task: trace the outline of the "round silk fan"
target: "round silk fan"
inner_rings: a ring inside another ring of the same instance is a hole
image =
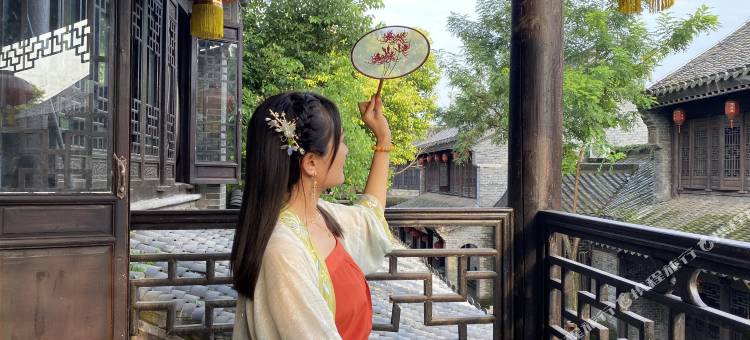
[[[380,94],[384,80],[402,77],[409,74],[422,66],[429,56],[430,50],[429,42],[426,36],[415,29],[404,26],[385,26],[371,31],[362,36],[354,45],[351,52],[351,60],[354,67],[365,76],[380,80],[376,95]]]

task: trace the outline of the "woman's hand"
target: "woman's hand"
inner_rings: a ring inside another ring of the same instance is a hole
[[[378,146],[387,146],[391,144],[391,131],[387,120],[383,114],[383,104],[380,96],[374,96],[370,101],[360,102],[358,104],[362,119],[366,126],[372,131],[376,138]]]

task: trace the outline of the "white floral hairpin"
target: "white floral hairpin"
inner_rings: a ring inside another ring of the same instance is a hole
[[[265,118],[269,126],[277,132],[281,133],[280,137],[283,144],[281,147],[282,150],[287,150],[287,153],[290,157],[294,151],[298,151],[302,155],[304,155],[305,151],[298,143],[298,138],[296,134],[296,122],[287,120],[284,112],[278,113],[268,109],[273,118]]]

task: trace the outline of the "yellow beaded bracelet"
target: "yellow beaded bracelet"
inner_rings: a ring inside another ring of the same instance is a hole
[[[372,147],[375,152],[389,152],[393,150],[393,146],[392,145],[382,146],[378,146],[376,145]]]

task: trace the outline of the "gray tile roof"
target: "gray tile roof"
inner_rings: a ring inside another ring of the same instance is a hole
[[[453,143],[455,141],[458,134],[458,128],[446,128],[437,131],[433,134],[427,137],[425,140],[415,143],[415,146],[419,149],[429,149],[440,145]]]
[[[233,238],[233,230],[183,230],[179,231],[131,231],[131,253],[195,253],[230,252]],[[139,299],[150,301],[178,300],[178,322],[183,324],[198,323],[204,319],[204,301],[209,300],[237,298],[237,293],[228,285],[213,285],[209,286],[175,286],[148,288],[140,288],[137,292]],[[401,304],[401,325],[398,333],[386,332],[372,332],[370,339],[456,339],[458,335],[456,326],[424,326],[423,321],[424,308],[422,304]],[[391,307],[389,294],[423,294],[422,281],[370,281],[373,307],[374,323],[390,323]],[[444,316],[471,316],[486,315],[482,311],[467,302],[459,303],[434,303],[433,310],[435,315]],[[131,264],[130,278],[167,278],[167,262],[150,264]],[[205,263],[198,261],[184,261],[177,264],[177,273],[179,277],[200,277],[205,275]],[[403,272],[429,272],[427,266],[417,258],[400,258],[399,263],[399,270]],[[468,326],[468,336],[472,339],[492,339],[492,324]],[[215,322],[234,322],[234,308],[217,308],[214,312]],[[433,274],[433,294],[452,293],[451,288],[437,276]],[[226,276],[230,274],[228,263],[224,261],[216,263],[216,276]],[[388,259],[384,259],[380,272],[388,272]],[[403,243],[395,246],[404,248]]]
[[[714,82],[719,82],[742,77],[747,77],[750,72],[750,20],[719,42],[678,69],[658,81],[647,90],[654,95],[661,95],[676,92]]]

